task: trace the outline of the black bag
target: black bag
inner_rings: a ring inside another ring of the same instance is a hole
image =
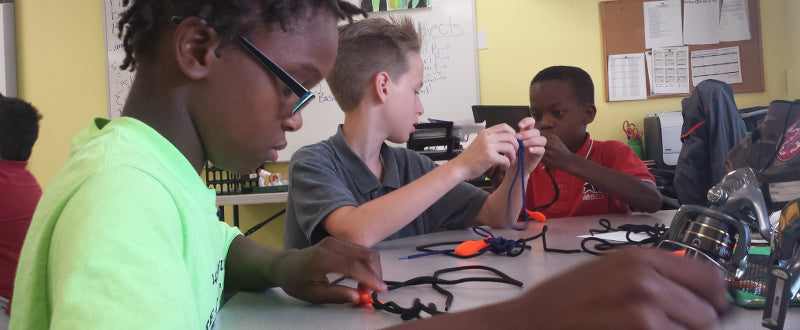
[[[800,197],[800,141],[800,99],[793,102],[785,101],[773,101],[770,105],[764,120],[751,134],[732,149],[727,156],[724,169],[728,171],[747,166],[752,168],[756,174],[763,193],[769,212],[778,211],[787,203]]]

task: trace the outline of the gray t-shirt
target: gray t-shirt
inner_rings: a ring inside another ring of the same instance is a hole
[[[437,166],[428,158],[407,149],[390,147],[384,143],[380,151],[384,164],[384,178],[382,182],[371,172],[367,166],[348,145],[344,137],[340,126],[336,134],[327,140],[304,147],[294,153],[289,166],[289,189],[284,236],[284,248],[303,248],[314,244],[330,234],[319,224],[329,213],[343,206],[357,206],[392,192],[429,172]],[[439,228],[453,229],[466,227],[474,223],[474,219],[486,200],[488,193],[463,181],[442,197],[415,219],[399,231],[390,236],[386,240],[418,235],[429,233]]]

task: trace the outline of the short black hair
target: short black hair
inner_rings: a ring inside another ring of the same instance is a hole
[[[327,10],[340,19],[350,19],[356,15],[366,15],[361,9],[350,3],[342,0],[169,0],[123,0],[123,6],[129,7],[121,14],[118,26],[118,35],[122,40],[126,56],[120,68],[134,71],[136,64],[136,59],[153,54],[161,32],[165,24],[172,24],[170,19],[174,16],[189,17],[198,17],[205,20],[209,25],[224,31],[221,47],[227,44],[237,35],[245,35],[253,28],[259,18],[265,24],[279,22],[284,30],[296,14],[305,10],[315,8]],[[261,17],[253,17],[255,13],[259,13]]]
[[[540,82],[556,80],[564,81],[570,84],[573,88],[577,101],[582,104],[594,104],[594,86],[591,78],[589,74],[581,68],[570,66],[551,66],[538,72],[531,82],[531,86],[535,83]]]
[[[16,98],[0,98],[0,158],[4,160],[25,161],[29,159],[31,152],[33,146],[38,137],[39,125],[39,121],[42,117],[40,113],[29,103]]]

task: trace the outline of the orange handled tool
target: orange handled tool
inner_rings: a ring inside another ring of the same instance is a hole
[[[457,255],[464,256],[468,256],[472,255],[489,246],[491,244],[487,241],[492,238],[490,235],[487,239],[483,240],[477,240],[465,241],[458,245],[454,251]]]
[[[544,222],[546,221],[546,217],[543,213],[535,211],[525,210],[527,212],[528,216],[530,219],[534,219],[540,222]]]

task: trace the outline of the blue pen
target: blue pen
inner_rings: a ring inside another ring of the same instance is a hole
[[[443,253],[454,252],[454,250],[437,250],[439,251],[434,251],[417,254],[403,257],[398,258],[401,260],[410,259],[412,259],[431,255],[439,254]]]

